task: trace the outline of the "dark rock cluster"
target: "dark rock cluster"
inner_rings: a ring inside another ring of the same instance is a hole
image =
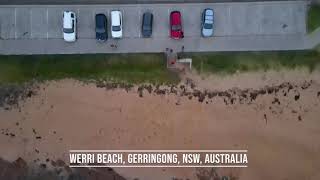
[[[126,180],[110,168],[71,168],[67,165],[66,165],[64,161],[60,160],[55,161],[51,161],[51,167],[53,168],[48,168],[49,159],[45,162],[39,164],[38,168],[34,166],[29,165],[26,161],[20,158],[13,162],[9,162],[4,160],[0,158],[0,178],[4,180],[33,180],[37,179],[56,180],[83,180],[81,179],[90,180],[102,179],[107,180]]]
[[[30,84],[18,85],[0,85],[0,108],[5,108],[3,109],[9,110],[13,107],[18,107],[20,101],[31,97],[36,94],[38,87],[32,83],[28,83]]]
[[[282,92],[285,97],[291,90],[300,88],[304,90],[310,87],[312,81],[308,82],[307,81],[299,85],[286,82],[276,86],[266,86],[262,88],[258,89],[243,89],[235,88],[223,91],[215,91],[201,90],[197,89],[193,83],[191,85],[187,83],[179,86],[175,85],[168,86],[164,86],[156,85],[158,86],[146,85],[139,85],[137,92],[141,98],[145,92],[152,94],[160,95],[173,94],[180,96],[185,96],[191,99],[196,98],[200,102],[204,102],[208,103],[210,99],[217,97],[223,98],[226,105],[239,103],[238,104],[252,103],[260,96],[268,94],[274,94],[272,95]],[[298,93],[292,98],[297,102],[300,98],[300,94]],[[280,100],[278,98],[274,98],[273,104],[280,104]]]
[[[107,90],[111,90],[120,88],[121,89],[125,89],[127,92],[133,88],[133,85],[132,84],[124,83],[109,82],[105,81],[97,81],[96,83],[96,87],[101,88],[106,88]]]

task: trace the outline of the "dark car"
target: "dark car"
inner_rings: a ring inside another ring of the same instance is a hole
[[[153,14],[148,12],[147,12],[143,14],[142,25],[142,36],[145,37],[151,37],[152,33],[153,18]]]
[[[184,36],[182,25],[182,21],[181,14],[179,11],[173,11],[172,13],[171,11],[170,18],[170,37],[174,39],[182,39]]]
[[[106,41],[108,37],[107,28],[107,19],[105,15],[103,14],[96,14],[95,20],[96,22],[96,39],[99,41]]]

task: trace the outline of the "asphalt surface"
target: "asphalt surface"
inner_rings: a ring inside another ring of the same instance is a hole
[[[32,5],[28,6],[0,6],[0,54],[59,54],[82,53],[119,53],[142,52],[163,52],[165,48],[171,48],[177,51],[183,46],[185,51],[195,52],[204,51],[237,51],[260,50],[279,50],[302,49],[308,48],[308,44],[306,44],[306,7],[307,3],[304,1],[288,1],[284,2],[238,3],[207,3],[203,4],[199,3],[193,4],[161,4],[153,5],[149,4],[141,5],[95,5],[87,6],[83,5],[65,6],[61,5],[39,6]],[[109,19],[111,10],[118,9],[123,11],[123,24],[124,38],[119,40],[114,40],[110,39],[105,43],[98,43],[95,39],[94,17],[96,13],[105,13]],[[62,12],[65,10],[71,10],[75,12],[78,20],[78,40],[74,43],[67,43],[62,40]],[[215,36],[211,38],[201,38],[200,33],[201,13],[204,8],[213,8],[215,12]],[[178,10],[182,13],[183,25],[185,37],[183,40],[172,40],[169,36],[169,13],[174,10]],[[154,22],[152,38],[145,39],[141,37],[141,20],[142,14],[147,11],[154,13]],[[110,44],[116,44],[118,48],[111,48]]]
[[[282,0],[0,0],[0,5],[57,5],[62,4],[60,5],[73,4],[146,4],[157,3],[161,4],[174,3],[208,3],[229,2],[253,2],[274,1],[284,1]],[[291,1],[293,0],[289,0],[287,1]]]

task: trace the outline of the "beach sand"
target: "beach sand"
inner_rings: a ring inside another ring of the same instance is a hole
[[[14,108],[10,110],[0,110],[0,157],[6,160],[13,161],[19,157],[23,158],[26,162],[35,164],[46,163],[46,159],[55,160],[59,159],[69,163],[69,149],[184,149],[188,150],[215,149],[248,149],[248,159],[249,163],[247,168],[222,168],[214,169],[221,175],[232,175],[238,179],[249,180],[299,180],[303,179],[316,180],[320,179],[320,83],[319,72],[309,73],[303,70],[294,71],[266,72],[239,74],[231,76],[213,76],[204,78],[194,75],[186,75],[191,79],[199,91],[209,90],[224,91],[237,88],[238,90],[249,89],[253,90],[276,86],[282,83],[289,83],[293,87],[284,86],[273,92],[259,95],[252,100],[241,100],[237,99],[232,103],[224,97],[215,96],[211,98],[207,97],[201,102],[195,97],[177,95],[173,93],[164,94],[144,91],[143,97],[140,97],[136,87],[128,91],[120,88],[111,90],[103,88],[97,88],[95,84],[86,84],[70,79],[48,82],[41,84],[37,94],[21,102],[19,108]],[[172,179],[174,177],[181,179],[201,179],[197,175],[202,171],[211,169],[179,168],[115,168],[115,171],[127,179],[154,180]],[[202,179],[210,179],[209,175]]]

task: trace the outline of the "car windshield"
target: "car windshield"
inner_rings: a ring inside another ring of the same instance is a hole
[[[65,33],[74,33],[74,32],[73,28],[64,28],[63,31]]]
[[[105,33],[105,29],[101,28],[97,28],[96,31],[98,33]]]
[[[212,29],[213,25],[211,24],[210,24],[205,23],[204,25],[204,29]]]
[[[172,28],[172,30],[176,31],[181,30],[181,26],[179,25],[173,25]]]
[[[112,26],[112,31],[120,31],[121,29],[121,27],[119,26]]]

